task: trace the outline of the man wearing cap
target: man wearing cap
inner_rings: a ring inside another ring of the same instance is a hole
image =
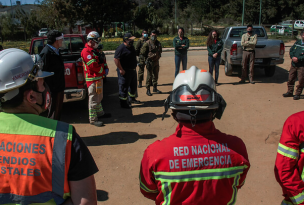
[[[51,77],[53,73],[41,71],[42,63],[39,63],[38,56],[31,56],[22,50],[12,48],[0,52],[0,109],[4,112],[0,112],[0,135],[1,167],[0,200],[0,204],[60,204],[64,205],[73,204],[79,204],[83,205],[90,204],[97,205],[96,188],[94,176],[98,169],[90,152],[72,125],[62,122],[40,116],[38,115],[49,108],[51,100],[50,91],[44,80]]]
[[[151,37],[143,46],[140,52],[140,56],[141,54],[145,59],[146,64],[147,68],[147,75],[146,86],[147,90],[146,94],[149,96],[153,96],[152,95],[149,87],[153,85],[153,92],[159,93],[163,93],[161,91],[157,89],[158,78],[159,74],[159,60],[161,56],[162,51],[162,47],[160,42],[157,39],[157,32],[158,31],[154,30],[151,33]]]
[[[131,103],[140,103],[135,99],[137,91],[137,82],[136,65],[137,67],[136,53],[135,49],[133,45],[135,37],[130,34],[132,33],[126,33],[123,38],[123,43],[116,49],[114,57],[114,61],[117,67],[118,82],[119,88],[119,92],[120,104],[122,108],[131,108]],[[127,100],[129,96],[129,101]]]
[[[48,84],[51,91],[52,98],[52,102],[48,112],[47,117],[56,120],[60,120],[63,102],[65,85],[65,78],[64,74],[65,70],[63,60],[60,53],[59,48],[62,47],[63,39],[63,34],[56,30],[51,30],[47,35],[47,45],[43,49],[39,55],[40,55],[44,63],[43,71],[53,72],[55,74],[47,79],[46,80],[47,84]]]
[[[140,88],[142,87],[142,83],[144,76],[145,61],[143,56],[138,54],[140,54],[140,51],[144,43],[148,40],[149,40],[147,31],[145,28],[142,32],[142,36],[137,42],[135,47],[136,51],[136,55],[139,56],[139,62],[138,67],[139,65],[138,76],[138,88]]]

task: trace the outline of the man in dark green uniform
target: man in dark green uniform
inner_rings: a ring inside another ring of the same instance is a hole
[[[188,38],[184,36],[184,30],[181,26],[178,30],[178,36],[173,39],[173,46],[175,49],[175,68],[176,66],[175,73],[175,78],[179,72],[180,67],[180,63],[182,62],[183,70],[186,70],[187,68],[187,53],[189,46],[189,40]]]
[[[288,89],[287,93],[283,93],[283,97],[293,97],[294,100],[299,100],[303,89],[304,83],[304,30],[302,30],[301,35],[301,40],[296,41],[294,45],[290,48],[290,57],[292,61],[291,63],[291,67],[289,73],[289,79],[287,83]],[[294,97],[293,94],[295,81],[298,76],[298,78],[299,84],[298,84]]]
[[[144,57],[141,54],[140,56],[140,51],[144,43],[148,40],[149,40],[148,35],[148,33],[146,29],[145,28],[142,32],[142,36],[137,42],[135,48],[137,57],[138,55],[139,57],[139,62],[138,67],[139,65],[138,75],[138,79],[139,83],[138,84],[138,88],[141,88],[142,86],[142,82],[144,78],[144,69],[146,64],[145,63]]]
[[[161,91],[157,89],[157,85],[159,72],[159,60],[161,56],[162,51],[162,47],[160,42],[157,39],[157,32],[158,31],[154,30],[151,33],[151,37],[143,46],[140,52],[140,53],[144,58],[146,63],[147,69],[147,73],[146,86],[147,90],[146,94],[149,96],[153,96],[152,95],[150,91],[150,87],[153,83],[153,92],[159,93],[163,93]]]

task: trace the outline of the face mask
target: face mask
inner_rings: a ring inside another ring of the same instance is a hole
[[[134,41],[130,41],[129,40],[128,45],[133,46]]]
[[[144,38],[147,38],[148,36],[148,34],[144,34]]]
[[[51,99],[51,93],[49,88],[47,84],[45,82],[44,87],[45,85],[45,90],[42,92],[38,92],[40,91],[34,90],[34,91],[41,94],[42,96],[42,104],[36,103],[36,104],[42,108],[43,112],[47,110],[48,109],[50,105],[52,100]]]
[[[216,35],[212,35],[213,39],[216,39],[218,37]]]
[[[151,40],[154,41],[158,38],[155,36],[151,36]]]
[[[252,34],[252,29],[251,31],[246,31],[250,34]]]
[[[179,34],[178,32],[179,36],[181,36],[182,38],[183,34],[181,31]]]
[[[96,42],[95,45],[94,44],[93,48],[96,49],[98,48],[98,44]]]

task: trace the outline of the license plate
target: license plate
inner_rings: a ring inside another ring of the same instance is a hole
[[[263,59],[255,59],[255,63],[263,63]]]

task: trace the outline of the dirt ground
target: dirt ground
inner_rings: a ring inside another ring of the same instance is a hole
[[[163,122],[161,119],[164,99],[169,95],[174,79],[174,52],[165,52],[160,61],[160,67],[159,88],[164,94],[155,94],[150,97],[145,94],[146,88],[138,89],[139,99],[143,104],[133,106],[132,110],[120,109],[118,95],[117,74],[112,55],[107,56],[110,72],[105,87],[103,105],[105,111],[112,113],[112,118],[104,119],[105,126],[99,128],[88,124],[88,111],[85,103],[77,102],[64,104],[64,111],[62,120],[73,124],[80,135],[89,148],[99,168],[99,172],[95,176],[99,204],[114,205],[144,204],[151,205],[155,202],[143,197],[139,190],[139,168],[143,153],[147,146],[155,141],[167,137],[174,132],[177,124],[171,116],[169,111]],[[220,66],[219,85],[216,90],[223,96],[228,104],[221,120],[215,120],[215,126],[223,132],[240,137],[246,144],[251,165],[245,184],[239,192],[236,205],[265,204],[280,204],[283,197],[280,187],[276,181],[273,173],[278,143],[284,121],[292,114],[303,110],[303,99],[295,101],[291,98],[283,98],[282,94],[287,91],[287,82],[290,63],[288,48],[286,48],[285,63],[277,67],[275,75],[271,78],[265,77],[263,69],[255,69],[255,85],[247,84],[238,85],[239,77],[235,75],[230,77],[224,75],[224,65]],[[208,70],[207,51],[188,51],[188,68],[193,65]]]

